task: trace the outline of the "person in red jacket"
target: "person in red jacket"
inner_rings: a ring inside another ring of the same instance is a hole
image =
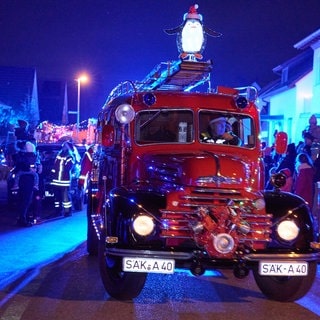
[[[315,172],[311,158],[305,153],[299,153],[296,158],[296,167],[294,189],[294,193],[298,195],[304,199],[308,204],[311,210],[313,205],[313,199],[314,187],[313,185]]]
[[[72,177],[71,172],[76,162],[73,150],[73,145],[70,141],[63,142],[62,148],[56,156],[53,169],[52,168],[53,179],[51,184],[55,186],[55,192],[54,190],[55,198],[55,209],[58,214],[64,214],[64,216],[72,216],[72,204],[71,197],[69,191],[71,184],[71,179]]]
[[[91,172],[93,160],[94,147],[96,146],[92,145],[91,145],[84,154],[81,160],[81,164],[80,175],[78,181],[78,187],[85,190],[87,186],[87,184],[88,174]]]

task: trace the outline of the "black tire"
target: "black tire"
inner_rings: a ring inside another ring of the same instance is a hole
[[[87,251],[89,255],[96,256],[98,255],[99,239],[96,231],[91,220],[91,215],[93,212],[93,207],[92,198],[89,194],[88,198],[87,211]]]
[[[276,276],[261,276],[258,271],[258,267],[253,267],[253,274],[256,282],[259,288],[264,295],[268,298],[272,300],[283,302],[292,302],[301,298],[308,292],[312,285],[314,281],[316,275],[317,269],[317,262],[309,262],[309,270],[307,276],[282,277]]]
[[[98,256],[101,279],[106,290],[110,296],[118,300],[130,300],[138,296],[141,292],[143,288],[147,278],[147,273],[138,273],[122,272],[122,258],[120,257],[109,256],[105,254],[105,242],[102,240],[99,244],[99,252]]]

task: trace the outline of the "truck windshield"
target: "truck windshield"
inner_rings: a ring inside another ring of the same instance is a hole
[[[193,125],[193,114],[192,110],[161,109],[155,110],[142,111],[137,114],[136,121],[136,127],[135,136],[137,143],[143,144],[150,143],[166,143],[170,142],[183,143],[189,143],[194,140]]]
[[[232,145],[251,148],[256,144],[256,137],[252,119],[248,115],[225,113],[220,113],[206,110],[202,110],[196,115],[191,109],[158,109],[153,110],[141,111],[137,113],[135,121],[135,139],[138,144],[180,143],[191,143],[197,140],[202,143],[211,144],[221,144]],[[194,125],[194,119],[198,114],[198,126]],[[198,127],[199,131],[195,132]]]
[[[199,137],[201,142],[204,143],[217,144],[232,145],[250,148],[254,147],[256,143],[256,137],[252,118],[247,115],[231,113],[220,113],[204,110],[206,111],[200,111],[199,116]]]

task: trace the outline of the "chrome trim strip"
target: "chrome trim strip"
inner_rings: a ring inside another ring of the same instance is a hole
[[[210,195],[205,195],[195,196],[197,195],[183,196],[180,198],[183,200],[189,200],[198,201],[196,200],[205,201],[211,201],[217,199],[218,201],[218,199],[228,202],[226,201],[230,200],[223,197],[221,196],[223,195],[212,195],[208,194]],[[224,193],[223,196],[226,196],[226,193]],[[233,195],[232,196],[234,195],[230,193],[229,195]]]
[[[197,193],[205,193],[209,194],[211,193],[228,194],[241,195],[241,193],[239,190],[223,188],[219,189],[218,188],[204,187],[206,188],[197,186],[192,190],[192,192]],[[242,198],[245,199],[250,200],[247,198]]]

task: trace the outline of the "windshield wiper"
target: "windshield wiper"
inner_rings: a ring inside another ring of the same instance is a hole
[[[165,110],[161,109],[158,111],[150,118],[143,123],[141,124],[140,129],[142,129],[152,122],[153,120],[159,116],[159,114],[163,112]]]

